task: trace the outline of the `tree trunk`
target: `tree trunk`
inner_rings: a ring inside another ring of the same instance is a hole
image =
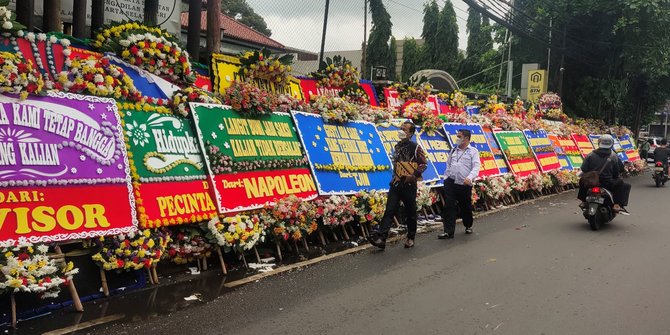
[[[221,28],[220,21],[221,5],[220,1],[208,1],[207,4],[207,56],[210,58],[213,53],[220,53],[221,37]]]

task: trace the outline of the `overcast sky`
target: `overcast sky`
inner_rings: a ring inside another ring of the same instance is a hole
[[[247,0],[257,13],[263,16],[272,32],[272,38],[289,47],[318,52],[320,48],[325,4],[325,0]],[[360,49],[363,39],[364,22],[363,11],[363,0],[331,0],[330,4],[325,51],[354,50]],[[391,16],[393,27],[393,35],[398,39],[409,37],[420,38],[423,24],[423,5],[427,0],[383,0],[387,10]],[[459,47],[464,50],[467,44],[466,23],[468,6],[462,0],[452,0],[455,10],[459,27]],[[441,9],[445,0],[438,0]],[[370,27],[370,18],[368,13],[368,35]]]

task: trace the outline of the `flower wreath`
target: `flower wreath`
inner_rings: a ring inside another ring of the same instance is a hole
[[[156,75],[170,79],[177,82],[192,83],[195,79],[192,72],[192,67],[186,51],[182,50],[177,39],[162,29],[143,25],[136,22],[123,22],[106,25],[97,31],[92,46],[101,50],[112,51],[129,63],[140,67]]]
[[[18,53],[0,52],[0,92],[18,94],[22,100],[27,98],[29,94],[38,95],[44,94],[44,89],[45,85],[43,77],[39,71],[31,62],[27,61]]]
[[[171,239],[169,231],[165,229],[145,229],[140,231],[104,237],[100,237],[93,240],[99,249],[97,253],[92,255],[92,259],[104,270],[128,271],[149,268],[160,261]]]
[[[384,193],[372,190],[374,191],[360,191],[351,197],[352,204],[356,210],[360,223],[368,222],[373,225],[380,223],[385,210],[387,198]]]
[[[310,74],[309,77],[317,79],[317,86],[336,87],[345,87],[354,84],[358,84],[360,79],[360,74],[357,68],[355,68],[349,60],[339,55],[327,59],[320,64],[319,70]]]
[[[68,70],[60,72],[57,76],[54,88],[67,92],[90,95],[101,96],[110,96],[116,99],[122,99],[128,101],[142,101],[141,93],[135,86],[133,81],[125,72],[121,67],[111,64],[108,58],[104,57],[97,59],[94,58],[84,59],[77,57],[74,59],[69,59],[64,62]]]
[[[289,83],[290,73],[292,71],[291,64],[293,60],[293,55],[288,54],[277,58],[273,57],[268,49],[264,48],[259,51],[248,51],[239,55],[239,59],[241,66],[238,72],[240,77],[252,80],[257,79],[263,80],[276,85],[286,85]]]
[[[49,247],[45,245],[34,245],[22,237],[15,243],[4,243],[0,244],[0,272],[2,275],[0,279],[0,293],[9,292],[28,292],[38,294],[40,298],[53,298],[57,297],[60,291],[60,286],[67,285],[74,275],[78,273],[78,269],[74,267],[73,262],[68,262],[63,266],[59,265],[55,259],[50,258],[47,254]]]
[[[222,104],[222,100],[207,91],[194,87],[187,87],[177,91],[175,91],[171,99],[170,106],[174,114],[186,117],[189,115],[189,110],[188,103],[192,102],[216,104]]]
[[[195,260],[200,257],[210,257],[212,250],[212,245],[206,241],[205,237],[200,229],[196,227],[185,226],[174,227],[172,234],[171,233],[172,238],[167,247],[167,255],[171,261],[177,264],[186,264]]]
[[[212,218],[207,224],[208,237],[210,241],[223,247],[227,250],[231,249],[242,250],[251,250],[258,242],[265,242],[266,228],[257,215],[243,215],[239,214],[234,216],[224,217],[222,221],[217,217]]]

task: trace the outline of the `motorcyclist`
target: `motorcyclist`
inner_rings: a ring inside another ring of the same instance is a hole
[[[663,165],[667,174],[668,171],[668,161],[670,157],[670,148],[667,147],[668,142],[665,138],[660,141],[660,146],[657,147],[654,152],[654,164],[661,162]]]
[[[627,206],[631,185],[623,181],[620,177],[620,172],[623,171],[624,165],[617,155],[612,150],[615,141],[611,135],[602,135],[598,142],[598,148],[589,154],[585,159],[581,167],[582,172],[599,171],[603,169],[599,176],[600,186],[605,188],[612,192],[614,200],[613,210],[624,215],[629,215],[628,211],[624,208]],[[578,196],[578,199],[582,201],[581,207],[586,206],[586,200],[587,188],[580,184]],[[608,158],[610,158],[610,162],[605,167]]]

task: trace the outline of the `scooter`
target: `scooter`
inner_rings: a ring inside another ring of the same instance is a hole
[[[654,171],[652,177],[655,181],[656,187],[664,186],[667,181],[669,180],[666,169],[663,165],[662,162],[656,162],[654,169]]]
[[[594,187],[587,190],[586,205],[582,209],[584,217],[586,218],[590,226],[591,230],[595,231],[599,230],[601,226],[612,221],[617,215],[613,208],[614,202],[612,193],[607,189],[600,187]]]

